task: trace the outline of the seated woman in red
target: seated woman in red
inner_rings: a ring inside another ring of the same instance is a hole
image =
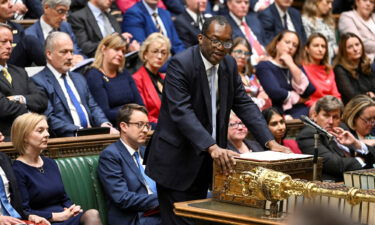
[[[317,33],[313,33],[308,39],[305,45],[303,55],[303,61],[302,65],[310,81],[314,86],[316,90],[305,103],[310,108],[318,100],[322,97],[327,95],[331,95],[340,99],[341,96],[337,88],[335,79],[335,75],[331,66],[329,63],[329,56],[327,48],[327,41],[324,35]]]
[[[145,63],[137,72],[133,74],[133,79],[134,79],[139,92],[143,100],[145,107],[147,108],[149,120],[152,123],[157,123],[159,113],[161,104],[161,99],[164,79],[165,75],[159,72],[159,70],[165,63],[169,57],[170,53],[171,45],[169,39],[165,36],[159,33],[153,33],[144,41],[140,49],[139,55],[140,59]]]
[[[285,138],[286,134],[286,127],[285,120],[282,114],[278,109],[274,107],[270,107],[262,111],[262,113],[267,123],[269,129],[274,136],[276,142],[286,147],[289,147],[293,153],[301,154],[301,150],[300,150],[296,141],[292,139],[287,139]]]

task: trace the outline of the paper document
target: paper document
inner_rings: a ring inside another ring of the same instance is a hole
[[[247,160],[262,161],[277,161],[284,160],[297,159],[313,157],[313,155],[301,154],[292,154],[294,153],[289,154],[280,152],[270,151],[264,151],[262,152],[252,152],[241,154],[238,158]]]

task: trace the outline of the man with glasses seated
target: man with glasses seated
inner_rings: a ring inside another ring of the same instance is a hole
[[[161,224],[157,208],[159,204],[157,197],[156,186],[155,182],[144,173],[144,167],[143,162],[145,150],[144,145],[151,127],[148,118],[148,113],[145,107],[135,104],[127,104],[122,107],[119,112],[117,118],[117,124],[120,131],[120,139],[114,143],[105,148],[100,155],[98,169],[98,175],[103,185],[107,197],[108,205],[108,223],[112,225],[121,225],[125,224],[130,225],[143,224],[152,225]]]
[[[156,181],[162,221],[163,224],[196,224],[190,219],[176,216],[173,212],[173,203],[175,202],[206,198],[208,188],[212,179],[212,168],[213,160],[227,175],[232,170],[236,153],[227,149],[227,136],[230,110],[232,109],[254,135],[258,142],[272,150],[288,152],[291,150],[276,143],[264,119],[257,106],[245,92],[238,73],[235,60],[228,54],[233,44],[232,39],[232,29],[226,18],[222,16],[215,16],[206,20],[202,28],[202,33],[198,35],[199,45],[193,46],[171,58],[164,83],[162,101],[156,130],[149,144],[146,173]]]
[[[55,31],[59,31],[67,33],[73,41],[74,47],[72,64],[74,65],[82,61],[86,57],[78,46],[76,39],[70,24],[66,22],[71,1],[69,0],[43,0],[42,3],[44,12],[40,19],[31,26],[25,30],[25,39],[28,39],[32,37],[37,40],[38,49],[34,46],[29,45],[24,47],[26,52],[30,49],[36,49],[33,51],[39,51],[41,56],[43,56],[44,50],[44,44],[47,37],[51,32]],[[41,59],[30,59],[34,61],[29,61],[25,60],[22,49],[15,48],[15,53],[18,57],[12,55],[12,60],[16,63],[14,64],[23,67],[30,66],[33,62],[39,66],[42,66],[46,64],[45,57],[41,64]],[[18,55],[18,51],[20,51]]]

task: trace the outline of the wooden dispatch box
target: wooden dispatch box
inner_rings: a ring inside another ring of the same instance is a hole
[[[234,172],[227,176],[221,173],[221,171],[214,162],[213,171],[213,198],[220,201],[260,208],[265,208],[266,202],[267,201],[255,200],[243,195],[240,179],[241,172],[250,170],[255,167],[260,166],[288,174],[294,179],[298,178],[312,181],[313,173],[313,158],[292,159],[275,161],[257,161],[237,158]],[[319,157],[318,162],[317,180],[321,180],[323,162],[323,158]]]

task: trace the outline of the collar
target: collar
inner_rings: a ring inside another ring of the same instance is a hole
[[[277,4],[276,2],[275,4],[276,8],[281,18],[283,18],[286,13],[287,15],[287,11],[283,11]]]
[[[154,12],[155,13],[160,14],[158,12],[158,8],[157,6],[155,10],[150,7],[144,0],[142,0],[142,2],[149,14],[150,15],[152,16]]]
[[[197,17],[198,17],[197,13],[194,12],[188,8],[186,8],[187,13],[188,13],[195,23],[197,21]]]
[[[243,21],[245,21],[245,17],[242,18],[242,20],[240,19],[231,12],[229,12],[229,14],[231,17],[235,22],[238,26],[241,26]]]
[[[4,67],[7,68],[8,68],[7,64],[4,66],[0,65],[0,72]]]
[[[210,69],[215,66],[216,67],[216,71],[219,71],[217,70],[219,65],[220,64],[214,65],[207,60],[200,51],[200,55],[203,61],[205,68],[206,71]]]
[[[42,30],[43,33],[48,33],[52,31],[53,29],[53,27],[45,22],[44,19],[44,14],[40,19],[40,23]]]
[[[121,137],[120,140],[125,147],[128,151],[131,156],[133,157],[135,152],[137,151],[139,153],[140,157],[142,157],[140,153],[139,148],[138,149],[134,149],[125,143],[125,142]]]
[[[47,65],[46,65],[51,71],[54,76],[57,80],[61,79],[62,75],[62,73],[58,72],[51,64],[47,63]],[[68,72],[65,73],[69,74]]]
[[[89,1],[87,5],[92,12],[95,18],[98,18],[102,13],[101,9],[100,9],[94,5]]]

